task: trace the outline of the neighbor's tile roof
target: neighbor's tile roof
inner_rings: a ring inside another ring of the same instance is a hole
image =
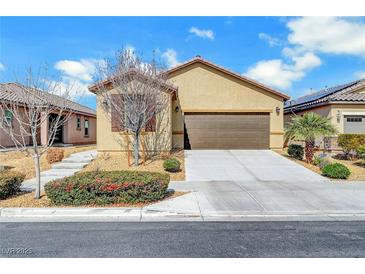
[[[312,93],[308,95],[300,97],[296,99],[285,102],[284,109],[285,107],[285,112],[308,109],[316,106],[326,104],[332,102],[348,102],[365,103],[365,93],[356,93],[355,91],[361,88],[365,87],[365,78],[359,80],[353,81],[345,84],[339,85],[332,87],[323,89],[317,92]]]
[[[70,109],[75,112],[86,114],[91,116],[95,116],[96,114],[95,110],[92,109],[72,101],[50,93],[42,91],[27,88],[19,83],[0,83],[0,100],[4,100],[22,104],[26,103],[25,98],[29,98],[29,94],[31,91],[33,95],[32,98],[37,104],[40,104],[48,102],[57,107],[66,107]]]
[[[198,55],[194,58],[176,66],[168,70],[167,73],[170,74],[181,69],[191,65],[195,63],[201,63],[206,65],[207,66],[215,69],[231,76],[240,80],[251,84],[262,89],[279,96],[283,98],[284,100],[288,100],[290,97],[287,95],[283,93],[265,85],[257,81],[250,78],[237,73],[230,70],[214,63],[207,60]]]

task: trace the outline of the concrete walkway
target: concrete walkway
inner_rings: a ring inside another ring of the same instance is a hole
[[[41,172],[41,184],[43,188],[46,183],[52,180],[57,179],[68,176],[70,176],[79,171],[96,157],[98,151],[94,150],[90,150],[72,154],[67,158],[64,159],[59,163],[54,164],[50,170],[45,171]],[[27,191],[31,191],[35,189],[36,179],[32,178],[24,181],[22,185],[21,189]]]
[[[187,150],[185,153],[185,163],[186,181],[245,181],[249,182],[256,181],[278,181],[282,182],[301,181],[326,181],[327,179],[308,169],[270,150]]]

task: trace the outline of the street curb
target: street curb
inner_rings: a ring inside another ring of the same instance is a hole
[[[0,222],[25,221],[81,221],[85,222],[94,221],[104,221],[102,222],[115,221],[145,222],[158,221],[249,221],[348,221],[365,220],[365,211],[358,211],[354,212],[344,211],[296,212],[222,212],[203,214],[196,212],[174,212],[154,210],[137,207],[138,208],[0,208]]]

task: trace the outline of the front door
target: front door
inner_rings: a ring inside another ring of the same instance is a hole
[[[57,127],[54,140],[53,144],[54,143],[62,143],[63,141],[63,125],[61,125]],[[55,114],[51,114],[49,117],[49,124],[51,128],[52,123],[57,119],[57,115]],[[64,118],[60,118],[61,121]],[[49,129],[49,134],[50,132],[50,127]]]

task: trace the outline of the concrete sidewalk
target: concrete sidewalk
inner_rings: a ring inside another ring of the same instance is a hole
[[[66,176],[70,176],[81,170],[85,166],[89,163],[95,158],[97,154],[97,150],[89,150],[72,154],[67,158],[64,159],[60,162],[52,165],[52,169],[41,172],[41,187],[43,188],[46,183],[52,180],[61,178]],[[36,183],[36,178],[31,179],[25,180],[22,184],[21,189],[25,191],[34,191]]]

